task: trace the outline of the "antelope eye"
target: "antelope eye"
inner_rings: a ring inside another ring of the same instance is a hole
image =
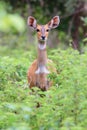
[[[50,29],[45,30],[48,32],[49,30]]]
[[[40,32],[40,30],[38,29],[35,31]]]

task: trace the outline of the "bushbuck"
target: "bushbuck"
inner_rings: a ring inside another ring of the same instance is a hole
[[[36,86],[40,88],[40,89],[44,91],[48,90],[51,85],[51,81],[48,80],[47,77],[50,72],[49,70],[53,69],[51,67],[50,69],[49,63],[53,62],[52,61],[48,59],[47,58],[46,46],[48,35],[50,30],[57,27],[58,26],[60,21],[59,16],[52,17],[54,18],[46,24],[45,25],[41,25],[37,24],[37,22],[35,18],[31,16],[29,16],[28,18],[28,22],[27,20],[29,26],[33,28],[37,33],[38,43],[38,55],[36,60],[34,60],[34,61],[30,67],[29,66],[28,75],[28,79],[29,87],[31,88]],[[55,72],[55,67],[54,70]]]

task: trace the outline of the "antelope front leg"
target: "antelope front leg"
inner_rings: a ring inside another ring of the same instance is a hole
[[[39,74],[37,74],[37,81],[36,86],[38,86],[41,90],[45,91],[49,89],[50,85],[49,87],[49,81],[47,79],[47,74],[43,73]]]

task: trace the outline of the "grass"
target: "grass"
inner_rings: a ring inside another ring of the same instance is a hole
[[[51,73],[49,76],[50,79],[54,81],[54,87],[53,85],[49,91],[43,92],[37,88],[36,89],[35,87],[33,92],[28,88],[27,79],[27,71],[32,62],[36,57],[36,53],[33,48],[28,51],[21,49],[10,50],[9,48],[2,46],[0,48],[1,57],[0,55],[0,130],[59,130],[86,130],[87,128],[87,53],[85,52],[86,53],[80,55],[79,52],[74,50],[70,48],[66,50],[62,50],[58,49],[50,50],[48,48],[48,57],[54,61],[58,74]]]

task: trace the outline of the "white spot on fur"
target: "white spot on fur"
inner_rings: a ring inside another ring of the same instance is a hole
[[[44,65],[43,66],[39,66],[39,67],[36,71],[35,73],[38,74],[42,73],[49,74],[50,73]]]
[[[39,49],[42,50],[46,48],[46,44],[38,44]]]

